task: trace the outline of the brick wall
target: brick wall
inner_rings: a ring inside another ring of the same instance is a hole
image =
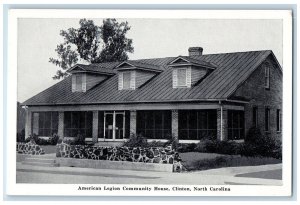
[[[222,112],[223,112],[222,115],[222,128],[221,125],[221,109],[217,109],[217,139],[223,141],[227,139],[228,137],[227,129],[228,125],[227,121],[228,115],[227,109],[224,109],[223,107]],[[221,134],[222,132],[222,136]]]
[[[136,110],[131,110],[130,113],[130,134],[136,134]]]
[[[172,110],[172,115],[171,113],[172,117],[172,126],[171,124],[172,128],[172,135],[177,141],[178,139],[178,110]]]
[[[265,80],[264,77],[265,77],[264,70],[262,65],[252,73],[252,74],[236,91],[233,95],[235,97],[241,97],[245,98],[250,99],[250,103],[245,105],[245,133],[252,127],[253,117],[252,115],[253,107],[258,107],[258,126],[263,133],[265,130],[265,109],[266,107],[270,108],[270,132],[265,132],[281,139],[281,133],[277,131],[277,121],[276,123],[277,115],[277,109],[282,110],[282,73],[277,65],[274,60],[273,57],[269,56],[264,63],[268,63],[270,66],[270,89],[266,89],[264,85]]]
[[[58,115],[58,135],[62,140],[64,136],[64,112],[59,112]]]
[[[98,111],[93,111],[93,120],[92,124],[93,128],[92,131],[92,137],[93,143],[97,143],[98,141]]]

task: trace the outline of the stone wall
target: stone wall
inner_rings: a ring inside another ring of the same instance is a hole
[[[163,147],[140,148],[142,147],[102,147],[83,145],[70,145],[65,143],[57,144],[57,148],[56,157],[70,158],[87,159],[99,160],[122,161],[136,162],[149,163],[172,164],[174,165],[174,170],[179,171],[181,170],[181,160],[178,153],[177,153],[169,147],[161,148]]]
[[[22,154],[41,155],[45,154],[44,150],[38,145],[35,144],[31,142],[27,142],[29,143],[17,143],[16,149],[17,153]]]

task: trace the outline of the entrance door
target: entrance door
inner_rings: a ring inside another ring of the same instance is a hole
[[[105,112],[104,117],[104,130],[105,128],[104,135],[104,139],[106,139],[115,140],[115,141],[124,139],[125,133],[125,112],[118,112],[115,111],[111,112]]]

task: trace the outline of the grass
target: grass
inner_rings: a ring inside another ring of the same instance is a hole
[[[45,155],[46,154],[56,153],[56,146],[54,145],[40,145],[40,147],[45,151]]]
[[[186,171],[203,170],[212,169],[226,167],[253,166],[271,164],[277,164],[282,162],[281,160],[273,158],[259,157],[246,157],[238,155],[224,155],[212,153],[186,152],[188,153],[180,153],[181,159],[182,157],[182,162],[183,166],[188,170]]]

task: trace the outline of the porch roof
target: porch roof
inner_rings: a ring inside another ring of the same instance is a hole
[[[193,56],[187,57],[199,61],[203,61],[216,66],[216,69],[198,84],[189,88],[172,88],[172,67],[168,65],[178,57],[172,57],[136,60],[139,63],[152,64],[163,71],[142,87],[135,90],[118,90],[118,76],[114,75],[105,81],[95,86],[86,92],[72,92],[71,85],[71,77],[68,77],[29,99],[22,103],[24,105],[45,105],[74,104],[121,103],[150,102],[180,102],[198,100],[208,101],[223,100],[229,99],[232,94],[269,55],[274,53],[269,50],[257,51],[231,53],[213,54],[198,56]],[[120,62],[115,62],[111,63],[91,64],[91,70],[104,69],[113,73],[115,66],[120,64]]]

